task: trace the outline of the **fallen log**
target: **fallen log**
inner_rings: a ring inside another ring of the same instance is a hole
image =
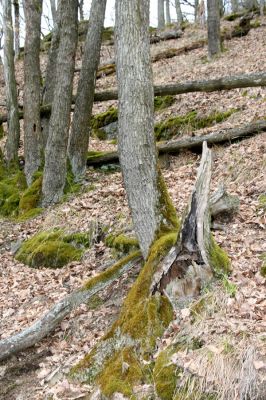
[[[68,295],[56,304],[40,319],[31,326],[23,330],[23,331],[8,338],[0,341],[0,361],[4,360],[12,355],[17,353],[30,347],[37,343],[45,337],[56,328],[56,327],[72,310],[81,304],[86,302],[94,295],[108,286],[116,279],[117,279],[130,270],[139,263],[141,259],[139,250],[121,260],[97,276],[90,279],[78,290]]]
[[[158,144],[157,147],[159,154],[163,154],[167,153],[172,154],[180,152],[178,151],[201,148],[203,142],[206,141],[210,145],[215,144],[219,144],[228,142],[232,142],[236,140],[251,136],[266,130],[266,120],[262,120],[250,124],[243,127],[236,128],[232,128],[200,136],[188,137],[182,138],[177,140],[173,140],[167,143]],[[105,164],[119,163],[118,153],[115,151],[113,152],[108,152],[94,156],[89,156],[87,160],[87,166],[99,166]]]
[[[170,84],[157,86],[154,86],[154,95],[157,96],[176,95],[194,92],[209,92],[235,89],[240,88],[257,87],[266,86],[266,72],[258,72],[260,73],[244,74],[242,75],[228,76],[216,79],[208,80],[190,81],[183,83]],[[116,89],[108,91],[96,92],[94,98],[94,102],[100,102],[118,99],[118,93]],[[41,106],[41,115],[49,114],[51,110],[51,104]],[[0,124],[7,121],[7,114],[0,115]],[[19,118],[23,120],[23,112],[19,113]],[[75,104],[75,95],[72,100],[72,104]]]

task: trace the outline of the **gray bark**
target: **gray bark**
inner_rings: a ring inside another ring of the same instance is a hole
[[[84,47],[84,52],[82,62],[82,66],[78,86],[71,132],[68,151],[73,174],[77,180],[84,175],[86,168],[86,163],[89,138],[89,122],[91,117],[94,98],[96,75],[100,59],[101,39],[103,30],[106,6],[106,0],[93,0],[90,13],[89,26]]]
[[[48,61],[46,71],[45,82],[43,90],[42,104],[53,104],[54,91],[56,80],[56,72],[58,53],[60,38],[61,18],[60,14],[61,4],[61,0],[58,0],[57,5],[57,9],[55,22],[52,34],[51,46],[50,47]],[[41,120],[42,129],[41,140],[41,146],[44,151],[47,142],[49,131],[49,127],[50,115],[44,114]]]
[[[207,0],[207,6],[208,16],[207,20],[208,30],[208,54],[209,58],[213,58],[215,56],[219,55],[221,51],[220,25],[219,0]]]
[[[7,105],[8,115],[7,113],[8,133],[6,145],[6,157],[8,164],[17,159],[19,143],[20,133],[19,119],[18,110],[17,91],[15,75],[14,54],[14,38],[12,20],[11,0],[3,0],[3,21],[4,43],[4,72],[6,89]]]
[[[180,2],[180,0],[175,0],[175,4],[177,19],[177,23],[179,27],[180,27],[183,22],[183,18]]]
[[[40,84],[41,78],[39,54],[40,50],[41,17],[42,11],[42,0],[24,0],[23,3],[26,27],[26,33],[24,49],[24,135],[25,174],[28,185],[32,184],[33,174],[37,171],[41,164],[41,153],[40,142],[41,134],[40,111]]]
[[[265,4],[265,0],[260,0],[260,14],[263,18],[264,14]]]
[[[14,20],[15,34],[15,56],[16,60],[19,56],[20,50],[20,24],[19,5],[19,0],[13,0],[14,12],[15,22]]]
[[[165,25],[164,7],[164,0],[157,0],[158,2],[158,29],[164,29]]]
[[[61,29],[56,72],[56,81],[54,91],[54,97],[50,122],[48,139],[45,151],[45,163],[43,181],[43,207],[58,202],[62,197],[65,184],[66,174],[67,152],[67,148],[70,120],[70,116],[72,97],[73,80],[75,64],[75,57],[77,41],[78,17],[78,4],[77,0],[65,0],[60,6]]]
[[[194,21],[197,22],[198,20],[198,14],[199,4],[199,0],[195,0],[194,5],[195,9],[194,7]]]
[[[166,15],[165,13],[166,17],[166,24],[171,24],[170,6],[170,0],[165,0],[165,5]]]
[[[239,1],[237,0],[231,0],[231,7],[232,13],[234,13],[238,12],[239,8]]]
[[[162,217],[160,213],[158,182],[157,155],[153,130],[154,96],[152,82],[152,73],[150,59],[149,26],[149,0],[137,1],[139,0],[121,0],[116,2],[116,19],[117,73],[119,105],[119,123],[118,146],[121,166],[129,204],[136,234],[139,241],[142,254],[147,257],[150,246],[154,240]]]
[[[52,15],[53,23],[53,27],[55,27],[57,16],[56,5],[56,1],[54,0],[50,0],[51,11]]]
[[[120,266],[122,267],[110,274],[107,279],[103,279],[86,289],[86,284],[78,290],[72,293],[64,298],[56,304],[41,318],[31,326],[23,330],[23,331],[8,338],[0,341],[0,361],[1,361],[15,354],[32,346],[40,341],[55,329],[62,320],[74,309],[83,303],[87,303],[90,298],[100,291],[106,288],[115,280],[134,267],[140,260],[139,256],[134,259]],[[111,273],[112,266],[108,269]]]

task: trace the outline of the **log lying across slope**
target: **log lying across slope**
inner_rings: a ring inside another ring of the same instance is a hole
[[[154,86],[154,92],[155,96],[176,95],[194,92],[209,92],[227,90],[240,88],[257,87],[266,86],[266,72],[256,73],[239,75],[222,77],[217,79],[207,80],[190,81],[183,83],[176,83],[164,85]],[[116,89],[111,91],[96,92],[94,98],[94,102],[99,102],[113,100],[118,100],[118,93]],[[41,107],[41,115],[45,115],[51,111],[51,105],[48,104]],[[7,114],[0,115],[0,124],[7,121]],[[21,112],[18,117],[23,120],[23,113]],[[75,103],[75,96],[72,102]]]
[[[205,140],[209,144],[216,144],[234,141],[234,140],[243,138],[251,136],[266,130],[266,120],[261,120],[242,127],[236,128],[232,128],[225,130],[208,134],[207,135],[192,137],[187,137],[176,140],[171,141],[167,143],[159,144],[157,147],[159,154],[172,153],[176,153],[182,150],[187,149],[195,149],[200,148]],[[93,156],[88,158],[87,163],[88,166],[98,166],[100,165],[119,162],[118,153],[116,152],[108,152],[101,155]]]

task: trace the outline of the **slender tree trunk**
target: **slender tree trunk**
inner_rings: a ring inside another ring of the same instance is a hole
[[[148,256],[149,249],[160,229],[162,224],[167,218],[163,216],[164,200],[159,184],[160,178],[157,166],[157,153],[153,131],[154,127],[154,97],[152,81],[152,72],[150,60],[150,49],[148,23],[149,19],[149,0],[118,0],[116,4],[116,34],[117,56],[117,72],[119,107],[119,125],[118,146],[121,166],[128,199],[136,234],[139,240],[141,251],[145,258]],[[167,194],[167,189],[163,187],[164,193]]]
[[[69,144],[69,157],[73,173],[77,180],[84,175],[86,168],[87,153],[89,138],[89,122],[91,117],[94,98],[96,75],[100,58],[101,40],[104,23],[106,4],[106,0],[93,0],[92,2],[90,14],[89,25],[84,48],[84,52],[81,71],[79,80],[75,105],[75,110],[72,123],[72,129]]]
[[[171,20],[170,9],[170,0],[165,0],[166,12],[166,22],[167,24],[171,24]]]
[[[50,0],[51,11],[52,15],[53,23],[53,27],[55,27],[57,17],[56,2],[55,0]]]
[[[84,19],[84,0],[79,0],[79,12],[80,20],[83,21]]]
[[[40,83],[41,77],[39,56],[40,48],[41,19],[42,11],[42,0],[24,0],[23,2],[26,27],[25,47],[24,56],[24,139],[25,173],[28,185],[32,182],[33,176],[40,166],[41,162],[40,141],[41,134],[40,111]]]
[[[14,23],[15,29],[15,56],[16,60],[19,56],[20,48],[20,24],[19,5],[19,0],[14,0],[13,3],[14,8],[15,24]]]
[[[220,54],[221,50],[220,26],[220,24],[219,0],[207,0],[208,20],[208,52],[209,58],[211,58],[215,56]]]
[[[164,7],[164,0],[157,0],[158,2],[158,29],[164,29],[165,25]]]
[[[11,0],[3,0],[3,21],[4,43],[4,70],[7,102],[8,118],[8,133],[6,145],[6,157],[8,164],[17,159],[20,135],[19,116],[18,112],[17,91],[15,75],[14,54],[14,38],[12,20]]]
[[[58,53],[60,38],[61,17],[60,13],[61,7],[61,0],[58,0],[57,5],[57,10],[55,23],[52,34],[51,47],[50,46],[48,61],[46,69],[45,84],[44,84],[42,100],[42,104],[51,104],[53,103],[55,83],[56,83],[56,72]],[[49,132],[49,127],[50,115],[46,114],[42,116],[41,123],[42,128],[41,137],[41,147],[44,152],[47,141]]]
[[[238,12],[239,8],[239,4],[238,0],[231,0],[231,9],[232,13],[234,13]]]
[[[183,22],[183,18],[180,2],[180,0],[175,0],[175,4],[177,19],[177,23],[180,28]]]
[[[198,14],[199,4],[199,0],[195,0],[194,5],[195,9],[194,7],[194,22],[196,23],[198,20]]]
[[[264,14],[265,2],[265,0],[260,0],[260,14],[263,18]]]
[[[73,80],[75,64],[75,57],[77,41],[78,5],[77,0],[64,0],[60,5],[61,30],[56,73],[56,81],[54,91],[54,97],[51,117],[49,127],[49,134],[45,152],[45,164],[43,182],[43,205],[46,206],[58,202],[62,197],[65,184],[66,171],[67,148],[70,120],[70,116],[72,97]]]

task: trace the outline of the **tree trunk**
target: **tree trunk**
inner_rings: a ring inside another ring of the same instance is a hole
[[[195,0],[194,3],[194,22],[197,23],[198,21],[198,14],[199,4],[199,0]]]
[[[55,26],[57,17],[56,2],[55,0],[50,0],[51,11],[52,15],[53,23],[53,29]]]
[[[221,51],[221,47],[220,26],[220,19],[219,4],[219,0],[207,0],[208,20],[207,18],[208,28],[208,52],[209,58],[213,58],[215,56],[219,55]]]
[[[180,28],[183,22],[183,18],[180,2],[180,0],[175,0],[175,4],[177,19],[177,23],[179,28]]]
[[[41,151],[40,142],[41,134],[40,111],[40,85],[41,77],[39,56],[40,48],[41,19],[42,11],[42,0],[24,0],[23,4],[24,8],[25,21],[26,25],[26,33],[24,51],[24,137],[25,172],[28,185],[32,184],[33,175],[39,168],[41,164]]]
[[[234,13],[238,12],[239,8],[239,1],[237,0],[231,0],[231,9],[232,13]]]
[[[164,0],[157,0],[158,2],[158,30],[163,29],[165,28],[165,24],[164,7]]]
[[[14,27],[15,25],[15,58],[16,60],[19,56],[20,50],[20,25],[19,4],[19,0],[13,0],[14,12],[15,22]]]
[[[51,46],[50,47],[48,61],[46,69],[45,84],[44,84],[42,100],[42,104],[52,104],[53,102],[55,85],[56,81],[56,73],[58,54],[60,40],[61,18],[60,12],[61,8],[61,0],[58,0],[57,5],[57,9],[55,22],[52,34]],[[48,137],[49,131],[49,127],[50,115],[46,113],[42,116],[41,123],[42,128],[41,141],[41,146],[43,151],[45,149]]]
[[[45,164],[43,180],[43,205],[46,206],[58,202],[62,197],[65,184],[66,175],[67,153],[67,148],[70,120],[70,116],[72,97],[73,80],[75,64],[75,57],[77,41],[78,15],[78,4],[77,0],[66,0],[60,4],[61,29],[56,72],[56,81],[54,91],[54,97],[51,117],[49,127],[49,134],[45,152]]]
[[[84,19],[84,8],[83,10],[84,6],[84,0],[79,0],[79,12],[80,20],[83,21]]]
[[[95,84],[96,74],[100,58],[101,40],[103,30],[106,6],[106,0],[93,0],[90,13],[89,26],[84,47],[84,52],[82,62],[82,66],[79,80],[72,124],[72,128],[70,138],[68,152],[73,174],[77,180],[84,175],[86,169],[86,165],[89,137],[89,122],[91,117],[94,98]]]
[[[6,145],[6,157],[8,164],[16,160],[18,155],[18,151],[20,134],[20,129],[18,112],[17,91],[15,75],[14,54],[14,38],[12,20],[11,0],[3,0],[3,21],[4,43],[4,71],[6,90],[7,104],[8,116],[7,114],[8,129],[8,133]]]
[[[165,220],[167,220],[162,213],[164,199],[159,186],[160,177],[158,173],[157,162],[157,154],[154,136],[153,109],[154,105],[151,66],[150,61],[149,24],[149,0],[140,1],[136,0],[121,0],[116,3],[116,34],[117,56],[117,75],[119,99],[119,125],[118,144],[121,166],[128,199],[136,234],[138,238],[143,256],[147,257],[151,245]],[[164,188],[166,197],[168,191]]]
[[[165,0],[166,14],[166,24],[169,24],[167,25],[171,24],[170,6],[170,0]]]
[[[264,15],[265,4],[265,0],[260,0],[260,14],[262,18]]]

